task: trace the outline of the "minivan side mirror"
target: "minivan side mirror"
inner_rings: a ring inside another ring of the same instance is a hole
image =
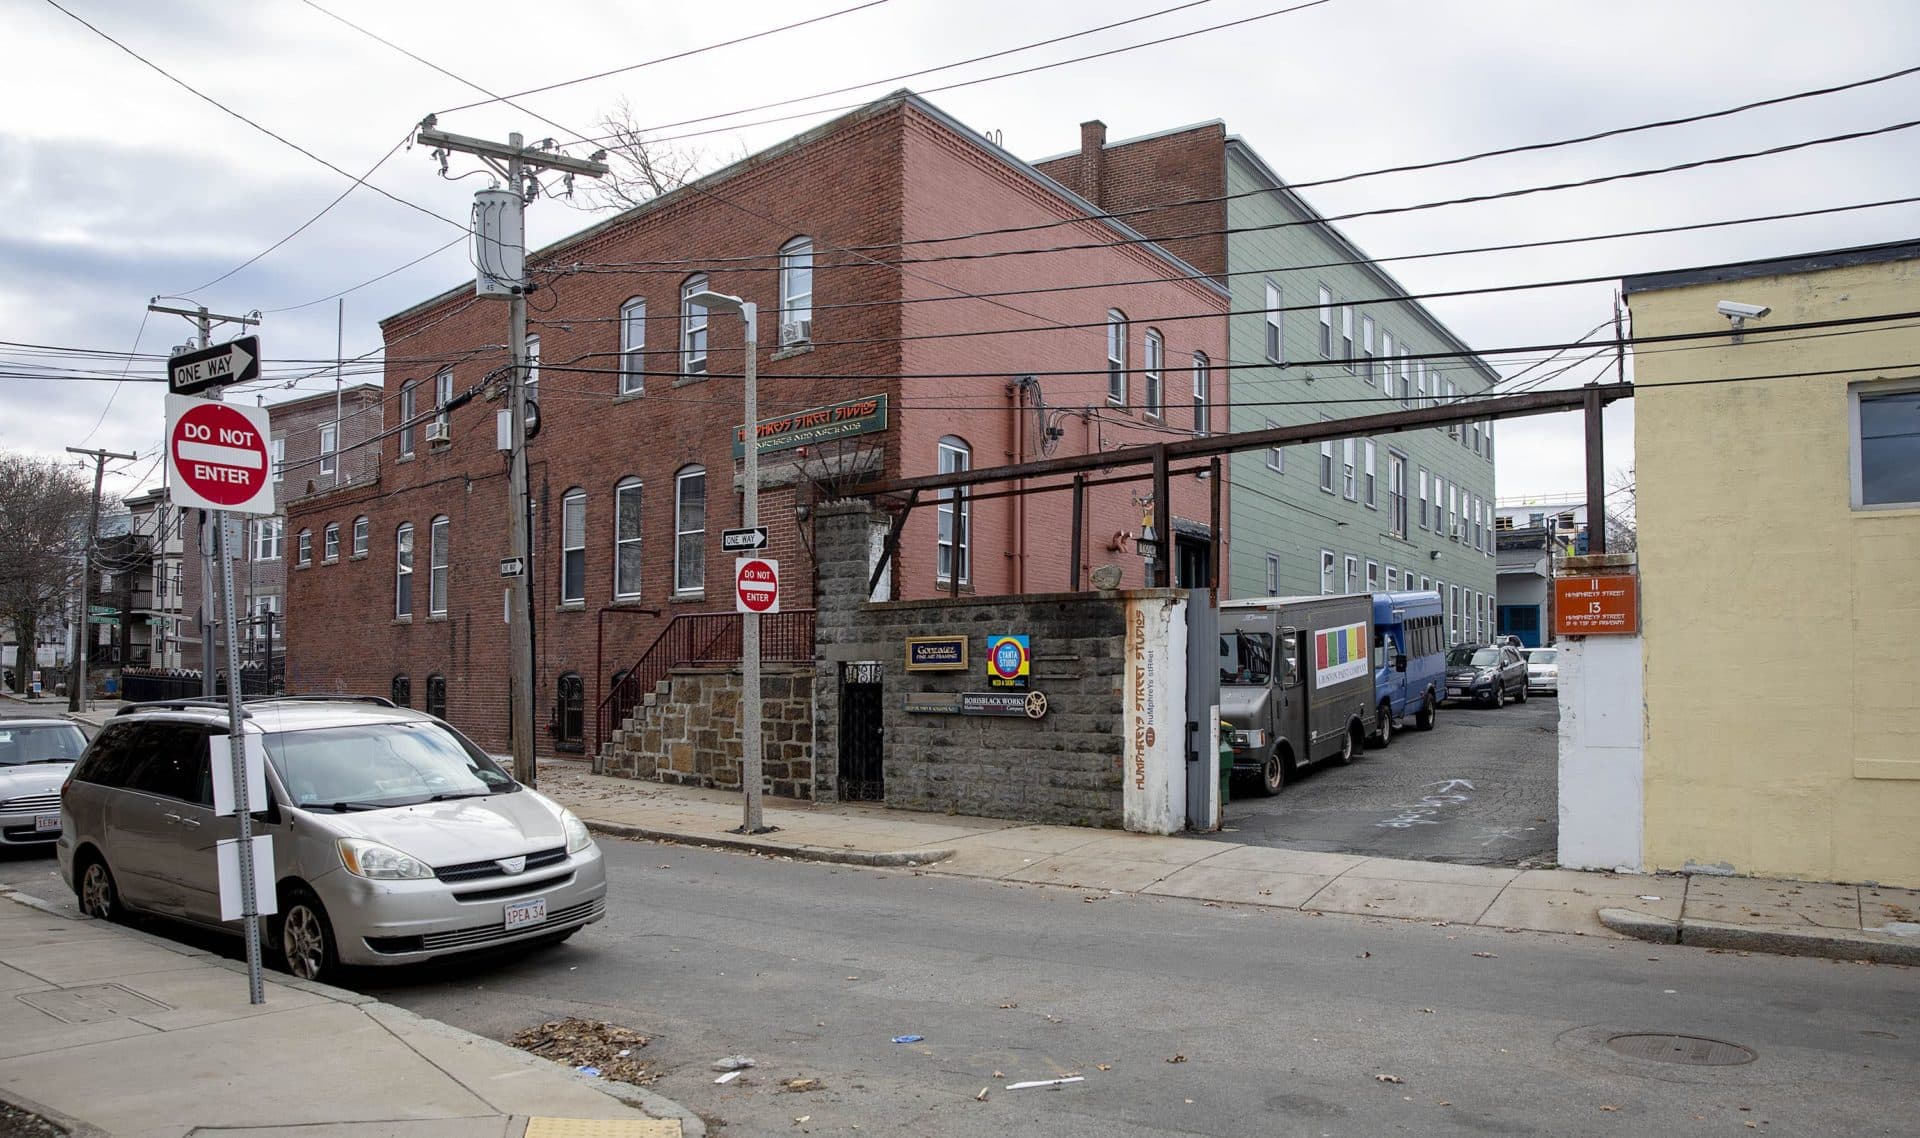
[[[1408,656],[1403,653],[1396,655],[1394,659],[1394,667],[1395,671],[1402,673],[1406,672],[1408,668]]]

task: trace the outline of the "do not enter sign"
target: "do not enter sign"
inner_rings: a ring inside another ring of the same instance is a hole
[[[274,509],[269,452],[270,424],[267,410],[168,394],[167,399],[166,455],[174,505],[252,514],[270,514]]]
[[[779,613],[779,578],[777,561],[763,558],[738,558],[736,562],[736,591],[737,611],[744,613]]]

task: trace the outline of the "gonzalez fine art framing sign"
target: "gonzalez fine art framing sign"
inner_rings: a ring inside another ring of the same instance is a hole
[[[909,637],[905,639],[906,652],[905,669],[910,672],[931,671],[966,671],[969,665],[968,637],[962,635]]]

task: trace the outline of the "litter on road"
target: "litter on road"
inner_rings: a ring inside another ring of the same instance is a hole
[[[755,1059],[741,1055],[736,1055],[716,1060],[712,1065],[712,1069],[716,1071],[737,1071],[757,1066]]]
[[[917,1034],[910,1034],[893,1037],[891,1042],[895,1044],[908,1044],[920,1042],[924,1040],[924,1036]]]
[[[737,1069],[726,1072],[713,1080],[714,1084],[726,1084],[740,1077],[743,1072]]]
[[[1084,1076],[1071,1076],[1055,1079],[1020,1082],[1007,1085],[1006,1090],[1014,1090],[1053,1086],[1076,1083],[1084,1081]]]

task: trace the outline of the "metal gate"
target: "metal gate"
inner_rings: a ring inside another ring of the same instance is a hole
[[[840,799],[850,801],[884,801],[882,667],[878,661],[844,662],[841,671],[838,787]]]

